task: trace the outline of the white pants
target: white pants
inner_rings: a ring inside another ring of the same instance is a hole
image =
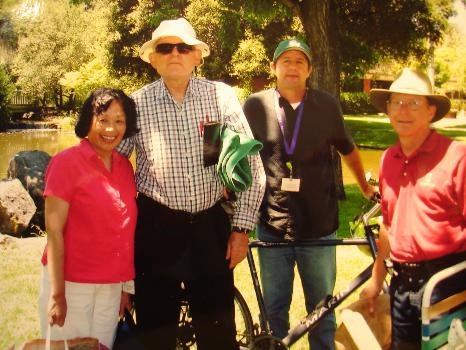
[[[99,339],[99,341],[110,349],[112,348],[114,342],[119,315],[122,287],[122,283],[104,284],[78,283],[65,281],[65,294],[67,305],[67,313],[64,325],[62,329],[56,326],[51,328],[51,340],[72,339],[78,337],[93,337]],[[48,307],[50,296],[50,283],[46,265],[42,270],[39,298],[39,308],[41,331],[42,337],[45,339],[48,325]]]

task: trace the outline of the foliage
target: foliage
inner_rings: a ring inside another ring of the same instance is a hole
[[[105,43],[108,39],[109,35],[106,29],[107,24],[104,9],[103,1],[97,1],[95,7],[88,9],[83,5],[72,5],[60,0],[43,0],[40,11],[38,15],[25,21],[19,21],[18,25],[21,29],[18,45],[18,51],[13,64],[13,72],[17,77],[17,84],[21,89],[23,93],[30,96],[39,97],[44,105],[50,102],[51,97],[54,101],[57,107],[62,108],[68,103],[68,108],[72,107],[74,95],[73,91],[64,91],[59,84],[60,79],[68,72],[79,70],[82,64],[89,62],[94,58],[105,54]],[[64,101],[63,97],[68,97],[68,101]]]
[[[209,45],[211,52],[200,69],[200,73],[210,79],[230,81],[234,68],[230,65],[231,60],[241,41],[248,39],[246,33],[254,33],[254,38],[261,41],[266,50],[266,56],[270,58],[277,43],[285,36],[293,36],[303,31],[299,21],[291,15],[291,11],[276,1],[264,5],[256,4],[252,1],[212,0],[200,0],[178,1],[160,0],[156,1],[148,0],[116,0],[117,5],[113,14],[113,29],[120,34],[112,43],[111,50],[111,62],[115,70],[123,74],[131,73],[143,77],[147,80],[154,78],[154,71],[149,65],[142,63],[138,55],[138,48],[151,37],[151,33],[162,20],[185,16],[195,28],[198,37]]]
[[[356,79],[362,77],[362,73],[375,64],[380,58],[385,56],[404,59],[412,54],[421,60],[428,56],[429,44],[435,44],[439,41],[447,25],[447,19],[452,13],[452,0],[385,0],[381,1],[351,0],[334,1],[330,0],[303,0],[299,2],[288,0],[280,0],[291,8],[301,19],[312,49],[314,65],[314,73],[311,77],[313,84],[338,95],[338,85],[341,71],[344,78]]]
[[[228,8],[222,5],[221,1],[217,0],[192,0],[186,9],[186,17],[195,28],[197,36],[210,47],[211,55],[205,59],[204,63],[201,68],[201,74],[209,78],[219,80],[229,80],[228,63],[234,53],[242,34],[241,18],[239,13]]]
[[[12,82],[11,83],[11,78],[5,66],[0,64],[0,130],[2,130],[8,125],[9,121],[9,115],[8,111],[6,107],[9,98],[14,90],[14,86]]]
[[[156,1],[150,0],[114,0],[115,5],[113,8],[112,19],[110,25],[110,30],[118,35],[111,42],[109,53],[112,66],[119,76],[126,75],[136,75],[148,82],[155,77],[155,73],[149,64],[142,62],[139,56],[138,50],[143,43],[151,38],[151,33],[162,20],[181,16],[183,11],[187,4],[187,0],[160,0]]]
[[[358,113],[367,114],[372,114],[377,113],[377,111],[370,102],[368,94],[361,92],[345,92],[340,94],[340,101],[343,113],[348,114],[354,114]]]
[[[387,0],[372,2],[365,0],[320,1],[310,0],[295,1],[289,0],[115,0],[37,0],[42,6],[39,15],[25,20],[20,18],[14,23],[19,40],[18,52],[13,70],[24,93],[40,97],[43,103],[48,103],[47,96],[53,96],[60,107],[66,107],[68,96],[70,109],[74,98],[80,99],[91,89],[100,85],[137,87],[154,79],[157,73],[139,58],[138,49],[147,40],[160,21],[184,16],[192,23],[199,37],[211,47],[211,54],[197,72],[210,79],[239,83],[243,88],[249,87],[252,75],[267,75],[268,63],[278,42],[283,38],[298,36],[310,43],[315,62],[313,76],[324,90],[341,79],[346,92],[360,89],[359,83],[364,73],[382,59],[396,57],[403,59],[412,55],[425,63],[425,54],[429,49],[426,38],[433,43],[438,42],[446,26],[446,19],[451,13],[451,0]],[[446,61],[437,60],[438,78],[443,81],[448,77],[462,76]],[[318,35],[311,30],[324,24],[328,24],[332,30],[324,28]],[[323,6],[330,6],[326,19],[318,12]],[[327,89],[332,93],[338,89]],[[23,0],[28,3],[36,0]],[[0,1],[14,3],[10,0]]]
[[[466,39],[453,27],[447,34],[439,46],[435,51],[434,60],[435,68],[436,86],[440,86],[442,92],[451,91],[456,92],[457,96],[461,94],[466,94]]]
[[[260,76],[269,76],[269,62],[265,48],[260,40],[251,38],[252,39],[246,39],[241,41],[238,48],[234,54],[231,61],[231,74],[239,79],[240,83],[240,87],[252,91],[251,87],[253,78]]]
[[[12,56],[12,52],[16,49],[17,43],[17,35],[15,31],[10,12],[6,11],[5,6],[10,7],[13,5],[9,4],[5,4],[5,2],[8,3],[8,1],[1,0],[0,3],[0,63],[9,63]]]

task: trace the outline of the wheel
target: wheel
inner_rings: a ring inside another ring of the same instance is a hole
[[[287,348],[280,339],[270,335],[262,335],[255,338],[248,348],[248,350],[286,350]]]
[[[236,332],[236,339],[241,348],[247,348],[251,343],[253,339],[254,335],[254,327],[252,317],[249,309],[245,300],[241,294],[235,286],[234,293],[235,316]]]

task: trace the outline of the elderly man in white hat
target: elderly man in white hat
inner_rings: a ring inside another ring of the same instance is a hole
[[[374,89],[370,91],[370,98],[373,105],[381,111],[387,113],[391,124],[398,135],[398,143],[387,149],[382,156],[379,176],[383,219],[387,232],[380,236],[380,250],[373,268],[372,277],[360,296],[369,299],[369,308],[373,309],[373,300],[379,294],[386,274],[385,259],[390,257],[393,267],[393,273],[390,284],[392,327],[392,349],[421,349],[421,301],[425,283],[436,272],[466,259],[466,145],[441,135],[431,128],[431,123],[440,120],[450,110],[450,101],[446,96],[434,94],[430,80],[425,74],[411,69],[405,69],[388,89]],[[441,290],[433,293],[434,302],[464,289],[466,274],[462,274],[443,284]]]
[[[254,229],[259,206],[264,192],[265,176],[262,164],[258,155],[249,157],[252,176],[252,185],[249,190],[238,194],[234,213],[231,220],[219,203],[225,190],[217,175],[215,164],[205,167],[203,160],[203,142],[204,126],[216,122],[227,125],[235,131],[253,137],[233,89],[225,84],[194,77],[193,71],[209,53],[209,46],[198,39],[192,26],[183,17],[175,20],[163,20],[152,35],[152,39],[140,46],[140,57],[157,71],[161,78],[132,94],[137,106],[139,134],[120,143],[119,151],[127,156],[136,149],[136,178],[138,193],[138,219],[135,242],[136,279],[135,284],[135,306],[142,339],[148,349],[175,349],[182,285],[186,292],[193,318],[198,349],[238,349],[235,339],[233,269],[247,254],[248,231]]]

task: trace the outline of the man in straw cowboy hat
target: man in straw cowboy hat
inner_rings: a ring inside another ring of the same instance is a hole
[[[138,326],[147,349],[174,350],[180,307],[181,289],[183,284],[191,310],[198,349],[224,350],[237,349],[234,319],[234,293],[232,269],[246,256],[249,230],[253,229],[264,190],[265,176],[259,155],[249,157],[252,175],[252,187],[239,195],[231,222],[219,202],[224,190],[215,170],[215,165],[203,166],[203,141],[204,125],[214,122],[225,124],[235,131],[252,136],[239,102],[232,88],[224,84],[194,77],[193,71],[209,53],[209,46],[198,39],[190,23],[183,18],[173,20],[164,20],[154,31],[151,39],[140,47],[140,57],[157,71],[161,78],[132,94],[137,106],[139,134],[120,143],[119,151],[128,156],[136,149],[136,178],[139,194],[137,200],[139,213],[135,241],[136,278],[135,283],[135,304]]]
[[[392,349],[421,349],[421,304],[423,288],[429,277],[438,271],[466,259],[466,145],[443,136],[431,128],[431,123],[442,119],[450,108],[450,101],[446,96],[434,94],[431,82],[425,74],[411,69],[404,69],[388,89],[371,89],[370,94],[371,103],[378,109],[388,114],[391,124],[398,136],[398,142],[386,150],[382,157],[379,177],[382,206],[383,222],[387,229],[386,233],[382,230],[380,238],[380,249],[373,268],[372,277],[361,294],[361,298],[368,298],[369,308],[373,307],[373,300],[379,294],[386,274],[385,259],[390,257],[393,265],[393,273],[390,284],[392,330]],[[462,274],[444,284],[433,295],[434,302],[464,289],[466,274]]]

